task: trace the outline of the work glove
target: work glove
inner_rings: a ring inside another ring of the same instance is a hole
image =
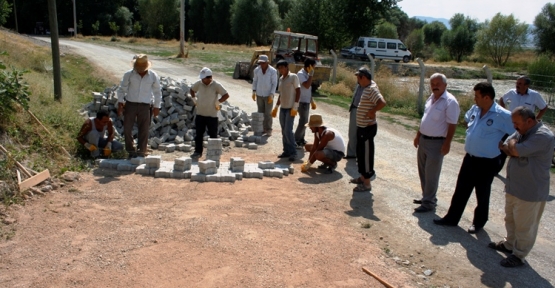
[[[277,106],[272,110],[271,115],[274,119],[275,118],[277,117],[278,107],[280,106]]]
[[[313,163],[311,163],[308,161],[307,161],[301,165],[301,172],[306,172],[304,173],[308,172],[308,171],[310,168],[312,164]]]
[[[295,117],[297,114],[299,103],[295,102],[294,106],[293,107],[290,112],[290,116],[292,117]]]
[[[311,100],[311,109],[314,110],[318,107],[317,106],[314,100]]]
[[[268,102],[266,103],[271,104],[273,103],[273,96],[275,95],[271,94],[268,96]]]
[[[104,156],[109,157],[111,154],[112,143],[110,141],[105,147],[103,151]]]
[[[309,76],[313,76],[314,74],[314,70],[313,66],[309,66],[308,68],[307,66],[307,71],[309,75]]]
[[[253,101],[256,101],[256,93],[257,92],[253,91],[252,96]]]
[[[84,145],[86,149],[87,149],[91,152],[92,152],[98,149],[97,148],[95,145],[89,143],[85,143]]]

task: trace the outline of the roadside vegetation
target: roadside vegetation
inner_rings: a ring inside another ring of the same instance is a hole
[[[51,56],[49,47],[38,46],[29,39],[0,29],[0,50],[6,53],[0,56],[0,60],[7,69],[0,71],[6,73],[13,73],[17,70],[19,83],[27,86],[28,102],[10,97],[5,97],[5,91],[0,91],[1,106],[11,105],[14,109],[3,109],[0,115],[0,143],[8,150],[15,160],[36,171],[47,169],[55,176],[69,170],[81,171],[87,167],[86,161],[81,160],[81,156],[87,155],[75,139],[77,133],[83,122],[83,117],[76,112],[86,103],[92,100],[91,91],[103,91],[105,87],[113,85],[115,79],[101,78],[108,74],[92,66],[82,57],[68,54],[62,56],[62,85],[63,97],[61,102],[54,101]],[[5,204],[11,204],[21,200],[15,191],[18,191],[15,162],[0,152],[0,181],[5,181],[9,188],[0,192],[0,200]],[[53,136],[52,138],[26,111],[27,104],[30,111],[40,120]],[[73,156],[70,160],[62,150],[62,146]]]

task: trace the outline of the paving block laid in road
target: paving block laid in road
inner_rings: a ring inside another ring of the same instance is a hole
[[[254,143],[249,143],[248,145],[248,149],[251,150],[256,150],[258,149],[258,145]]]
[[[145,163],[145,158],[143,157],[137,157],[135,158],[131,158],[130,160],[131,164],[136,165],[140,165]]]

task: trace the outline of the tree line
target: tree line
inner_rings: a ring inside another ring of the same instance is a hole
[[[537,51],[552,57],[555,53],[555,3],[547,3],[535,18],[534,27],[531,31],[527,24],[518,20],[517,16],[498,14],[482,23],[463,14],[456,14],[449,20],[450,28],[437,21],[429,23],[409,16],[397,6],[397,0],[185,0],[186,23],[186,38],[195,41],[210,43],[258,45],[269,45],[273,30],[284,30],[288,28],[295,32],[317,35],[321,51],[352,45],[359,36],[375,36],[385,38],[398,38],[404,41],[414,56],[442,61],[455,60],[459,62],[473,55],[478,55],[502,67],[513,53],[522,48],[526,43],[528,33],[532,33]],[[146,37],[162,39],[179,39],[179,18],[180,0],[76,0],[78,32],[84,35],[105,35]],[[42,22],[44,26],[48,26],[47,0],[0,0],[0,25],[11,29],[15,28],[14,10],[19,15],[18,29],[20,33],[36,34],[37,22]],[[67,28],[73,27],[73,2],[69,0],[57,0],[58,20],[61,34],[67,34]]]

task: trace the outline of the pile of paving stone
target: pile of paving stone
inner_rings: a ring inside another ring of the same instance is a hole
[[[171,78],[161,77],[162,99],[160,112],[157,117],[151,117],[149,144],[151,148],[171,152],[177,150],[188,152],[192,150],[193,142],[196,132],[194,122],[194,118],[196,114],[195,101],[190,95],[190,85],[184,80],[175,80]],[[261,137],[261,125],[262,113],[254,113],[250,116],[244,111],[226,101],[222,103],[221,108],[218,112],[218,135],[223,140],[222,145],[229,146],[233,142],[236,147],[243,147],[251,149],[257,149],[257,144],[265,144],[265,138]],[[117,115],[118,98],[116,93],[120,86],[107,87],[103,92],[93,92],[93,102],[86,104],[80,112],[85,117],[95,117],[100,110],[108,111],[115,127],[116,139],[123,141],[123,118]],[[138,129],[136,125],[133,129],[133,138],[138,138]],[[208,136],[204,136],[206,147]],[[248,135],[251,130],[253,135]]]

